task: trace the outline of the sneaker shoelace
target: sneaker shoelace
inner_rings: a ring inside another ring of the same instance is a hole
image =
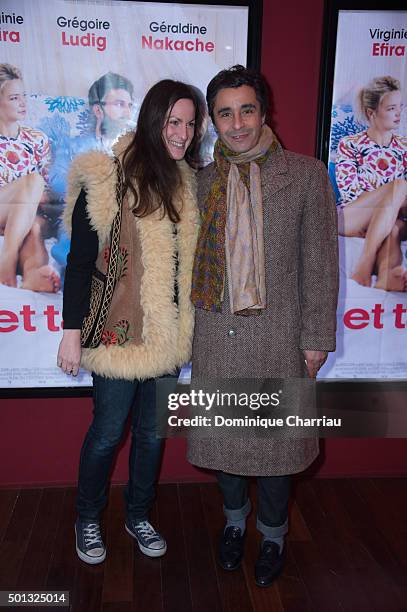
[[[135,525],[135,529],[139,535],[147,541],[151,541],[155,539],[159,540],[160,536],[159,535],[148,521],[144,521]]]
[[[99,544],[103,548],[103,542],[101,537],[100,528],[98,524],[90,524],[84,528],[84,541],[86,546],[88,547],[95,544]]]

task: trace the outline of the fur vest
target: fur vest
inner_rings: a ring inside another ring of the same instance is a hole
[[[130,194],[124,199],[121,236],[131,248],[125,262],[127,277],[122,285],[117,281],[102,343],[96,348],[82,349],[81,365],[92,372],[111,378],[121,378],[130,380],[156,377],[173,371],[190,359],[194,317],[193,308],[190,299],[192,268],[198,230],[199,217],[196,204],[196,188],[194,171],[183,161],[178,163],[183,183],[174,201],[182,219],[175,225],[159,210],[143,218],[137,218],[130,212],[135,200]],[[87,192],[87,211],[92,227],[98,234],[99,246],[98,269],[103,261],[103,254],[109,246],[111,226],[118,209],[115,192],[116,186],[116,169],[112,157],[99,151],[92,151],[76,158],[71,167],[69,176],[67,202],[64,218],[65,226],[70,234],[72,213],[77,198],[82,188]],[[114,153],[119,157],[129,141],[131,134],[120,139]],[[114,324],[120,308],[128,313],[126,318],[136,323],[129,331],[128,321],[121,318]],[[175,282],[177,287],[178,305],[174,303],[174,292]]]

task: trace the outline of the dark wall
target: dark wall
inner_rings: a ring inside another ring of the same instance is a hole
[[[262,70],[271,87],[273,97],[272,112],[273,127],[286,148],[309,155],[314,155],[315,151],[318,98],[319,94],[319,77],[322,37],[324,4],[323,0],[308,0],[304,3],[300,0],[263,0]]]
[[[323,0],[264,0],[262,68],[273,90],[273,126],[286,148],[313,156],[316,142],[319,71],[321,51],[323,12]],[[91,417],[91,399],[37,399],[33,400],[2,400],[0,407],[0,485],[62,484],[75,482],[80,446]],[[328,476],[353,475],[402,475],[407,473],[407,440],[350,440],[328,440],[322,444],[321,457],[312,470],[318,474]],[[167,443],[161,477],[165,480],[195,480],[209,478],[206,474],[191,467],[185,460],[185,444],[183,440],[172,440]],[[346,393],[334,396],[324,393],[324,401],[369,403],[370,396]],[[120,452],[113,478],[117,481],[125,481],[128,443]],[[405,399],[399,394],[393,398],[400,402]]]

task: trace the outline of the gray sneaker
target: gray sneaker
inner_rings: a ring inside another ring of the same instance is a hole
[[[152,557],[159,557],[165,554],[167,547],[165,540],[154,528],[148,521],[144,521],[138,522],[128,518],[125,523],[125,530],[134,538],[135,538],[141,551],[146,555]]]
[[[82,520],[78,519],[75,524],[76,544],[76,550],[78,555],[81,560],[89,564],[98,564],[104,561],[106,557],[106,549],[101,535],[99,522]]]

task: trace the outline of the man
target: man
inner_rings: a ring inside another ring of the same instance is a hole
[[[102,143],[107,143],[108,149],[118,136],[129,128],[132,113],[133,103],[133,85],[127,78],[115,73],[110,72],[105,74],[92,84],[88,93],[89,105],[94,121],[95,138]]]
[[[62,163],[56,162],[55,167],[63,170],[59,181],[65,188],[69,164],[78,154],[86,152],[92,149],[96,149],[111,153],[113,145],[119,136],[135,127],[135,123],[131,120],[133,105],[133,86],[130,80],[116,73],[108,72],[102,76],[91,85],[88,92],[90,115],[89,135],[72,138],[68,155],[66,150],[61,151]],[[65,232],[61,231],[58,242],[52,248],[52,254],[54,258],[61,266],[65,268],[70,244],[70,240]]]
[[[265,120],[268,105],[266,84],[262,76],[241,66],[219,72],[208,85],[207,94],[208,109],[218,135],[214,153],[215,161],[198,174],[198,201],[201,212],[201,226],[194,266],[192,299],[196,307],[196,320],[193,350],[193,379],[246,378],[294,379],[308,376],[314,378],[330,351],[335,350],[336,305],[338,285],[336,213],[333,195],[325,168],[320,161],[283,150]],[[245,522],[250,510],[246,476],[257,476],[257,527],[264,537],[255,568],[255,579],[258,586],[269,586],[282,569],[284,537],[288,529],[288,510],[290,475],[304,470],[318,455],[317,439],[279,438],[254,436],[246,429],[243,437],[190,437],[188,457],[194,465],[215,470],[223,496],[226,525],[219,545],[219,562],[224,569],[233,570],[239,566],[244,552]]]

